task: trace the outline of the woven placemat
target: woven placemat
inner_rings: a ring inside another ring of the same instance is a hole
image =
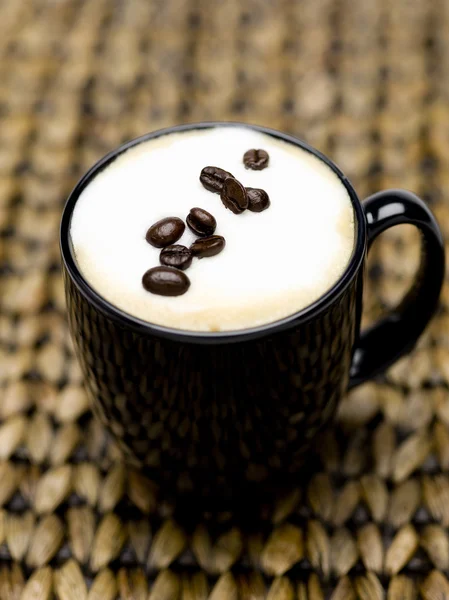
[[[173,123],[212,119],[230,119],[254,122],[295,133],[334,158],[352,179],[361,196],[386,187],[405,187],[422,194],[436,212],[445,234],[449,236],[449,3],[445,0],[252,0],[246,2],[193,0],[1,0],[0,5],[0,371],[0,599],[122,600],[308,600],[449,599],[449,315],[449,286],[445,284],[440,311],[412,355],[400,361],[384,378],[355,390],[342,406],[337,423],[320,442],[320,465],[313,477],[269,506],[255,507],[251,526],[229,514],[201,518],[188,529],[177,519],[178,508],[158,497],[151,481],[123,466],[119,454],[90,412],[67,330],[58,251],[58,225],[64,198],[80,174],[104,153],[126,139]],[[412,279],[420,251],[416,233],[404,227],[386,232],[371,253],[365,312],[366,322],[395,304]]]

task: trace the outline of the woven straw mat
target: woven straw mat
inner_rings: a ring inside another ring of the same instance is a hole
[[[91,416],[67,330],[58,251],[58,226],[64,199],[79,176],[97,159],[124,140],[163,126],[206,119],[229,119],[255,122],[296,134],[332,157],[351,178],[361,197],[388,186],[414,189],[433,207],[445,234],[449,234],[449,3],[445,0],[254,0],[241,3],[228,0],[0,0],[0,415],[0,600],[148,600],[346,600],[411,599],[441,600],[449,598],[449,315],[449,285],[445,283],[440,311],[412,354],[375,382],[359,387],[343,402],[336,424],[327,432],[319,466],[310,481],[266,507],[255,507],[256,524],[249,528],[229,514],[202,517],[188,532],[177,518],[176,507],[157,497],[152,481],[124,467],[101,425]],[[397,302],[413,278],[419,254],[418,236],[404,226],[385,233],[371,252],[365,309],[366,323]]]

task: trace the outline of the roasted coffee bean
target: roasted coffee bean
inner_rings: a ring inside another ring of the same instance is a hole
[[[151,226],[146,233],[146,241],[155,247],[160,248],[174,244],[183,235],[185,228],[185,224],[179,217],[169,217],[160,220]]]
[[[243,160],[245,168],[255,170],[262,170],[268,166],[269,159],[269,155],[265,150],[261,149],[251,149],[246,151],[244,155]]]
[[[202,169],[200,176],[200,180],[204,187],[208,190],[215,193],[221,193],[225,179],[229,177],[233,178],[232,174],[220,168],[212,166],[207,166]]]
[[[160,257],[160,262],[162,265],[174,267],[178,269],[184,270],[188,268],[191,264],[192,260],[192,254],[189,248],[185,246],[181,245],[171,245],[161,250]]]
[[[178,296],[183,294],[190,288],[190,281],[186,274],[176,268],[168,266],[160,266],[149,269],[143,276],[142,281],[143,287],[148,291],[154,294],[165,296]]]
[[[217,235],[201,238],[197,240],[191,245],[190,249],[193,255],[200,259],[204,257],[210,257],[219,254],[224,248],[226,243],[224,237]]]
[[[238,181],[234,178],[227,177],[225,181],[223,187],[221,194],[221,199],[226,208],[229,208],[233,213],[238,214],[242,213],[248,206],[248,199],[245,187]]]
[[[255,212],[262,212],[270,206],[270,200],[268,194],[263,189],[246,187],[248,199],[248,210]]]
[[[209,236],[213,234],[216,228],[217,223],[215,218],[207,211],[201,208],[196,207],[191,209],[189,214],[186,219],[186,223],[193,233],[199,236]]]

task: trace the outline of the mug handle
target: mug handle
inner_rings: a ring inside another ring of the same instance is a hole
[[[428,323],[436,309],[444,278],[445,262],[443,237],[434,216],[424,202],[414,194],[404,190],[393,189],[374,194],[366,199],[363,203],[367,224],[368,251],[375,238],[388,228],[400,224],[412,224],[420,230],[422,240],[420,265],[414,283],[398,306],[392,310],[378,322],[361,333],[354,349],[350,377],[349,388],[359,385],[384,370],[404,354],[411,350]]]

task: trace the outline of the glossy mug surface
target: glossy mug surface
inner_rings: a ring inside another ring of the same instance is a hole
[[[324,296],[306,308],[284,319],[251,329],[213,333],[184,331],[151,324],[126,314],[106,301],[88,285],[77,266],[70,240],[70,220],[77,198],[93,178],[121,153],[140,142],[174,131],[214,127],[218,123],[203,123],[176,127],[152,133],[124,145],[100,160],[79,182],[68,199],[62,218],[60,241],[70,329],[94,411],[118,441],[130,461],[148,472],[154,480],[173,491],[204,496],[234,497],[253,486],[275,486],[302,467],[314,435],[332,418],[339,401],[348,388],[374,376],[411,349],[436,309],[444,274],[444,246],[437,223],[426,205],[412,193],[400,190],[390,190],[373,195],[362,204],[344,174],[328,159],[302,142],[285,134],[259,127],[240,124],[297,145],[323,160],[336,174],[347,189],[354,209],[355,223],[355,247],[350,261],[342,276]],[[398,307],[367,331],[360,332],[364,267],[367,249],[374,238],[388,227],[403,223],[414,224],[422,233],[422,260],[414,285]]]

